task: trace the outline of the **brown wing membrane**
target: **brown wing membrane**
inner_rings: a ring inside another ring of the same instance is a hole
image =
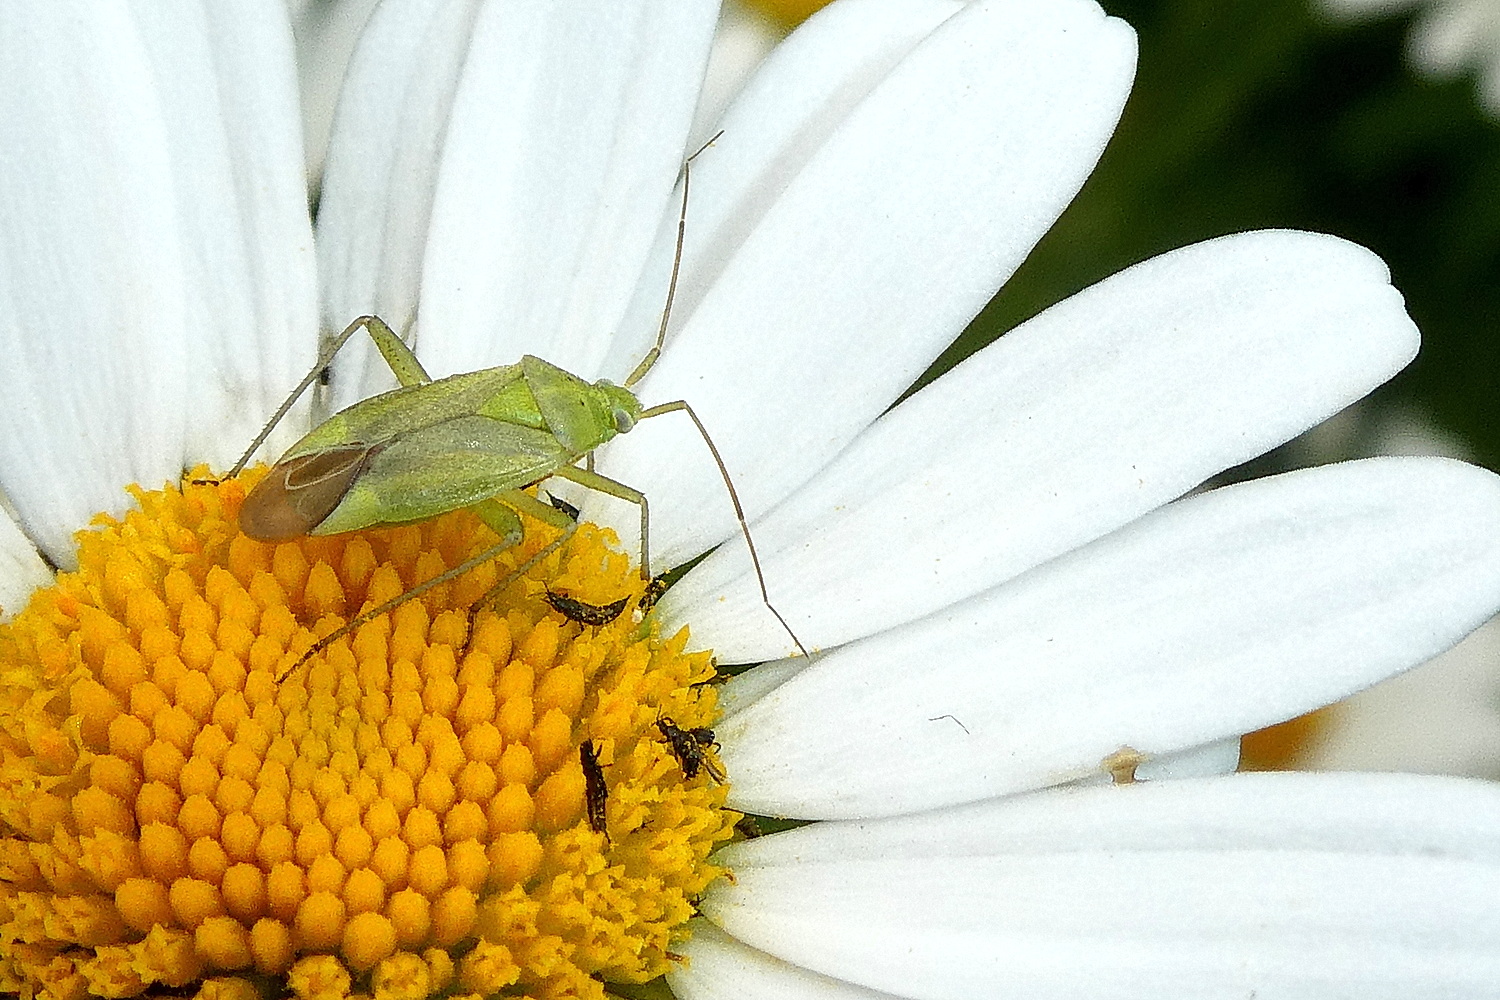
[[[268,542],[286,541],[306,535],[329,515],[340,502],[379,446],[356,443],[329,448],[280,462],[271,469],[246,498],[241,507],[239,521],[241,531],[249,537]]]

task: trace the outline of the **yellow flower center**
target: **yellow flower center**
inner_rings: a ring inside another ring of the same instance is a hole
[[[270,545],[245,538],[234,525],[253,471],[238,481],[134,492],[139,508],[79,534],[79,571],[63,574],[0,632],[0,991],[47,998],[123,997],[198,984],[198,996],[247,1000],[269,987],[320,1000],[356,995],[413,1000],[436,994],[603,998],[603,981],[640,983],[667,972],[696,898],[721,871],[705,859],[734,829],[707,741],[683,759],[666,738],[675,722],[679,744],[716,715],[711,656],[685,653],[686,631],[663,643],[633,612],[642,584],[610,532],[586,524],[509,586],[469,633],[469,606],[507,573],[541,551],[556,531],[531,521],[524,543],[482,568],[426,592],[299,663],[301,653],[349,619],[493,545],[494,536],[466,511],[416,525]],[[626,611],[607,625],[586,624],[553,607],[548,593],[597,606],[630,596]]]
[[[788,28],[794,27],[828,4],[832,0],[748,0],[747,5],[751,8],[760,12],[774,21]]]

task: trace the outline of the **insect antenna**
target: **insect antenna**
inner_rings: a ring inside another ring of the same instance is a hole
[[[683,189],[676,238],[675,250],[666,301],[655,342],[625,381],[624,386],[629,389],[648,373],[659,358],[667,330],[679,277],[684,245],[686,218],[689,194],[690,172],[691,163],[724,133],[721,129],[684,161],[682,170],[683,178]]]
[[[680,400],[647,408],[639,415],[641,419],[681,410],[689,415],[706,444],[718,468],[732,502],[740,528],[750,554],[763,602],[787,633],[802,656],[808,659],[807,649],[781,614],[770,601],[764,576],[743,509],[725,463],[702,422],[686,401]],[[684,244],[691,169],[691,163],[724,133],[721,129],[683,162],[683,189],[677,228],[675,251],[666,300],[655,343],[624,382],[626,388],[632,387],[649,372],[659,358],[668,327],[680,273]]]
[[[717,466],[731,501],[755,571],[763,604],[779,622],[803,657],[810,658],[808,651],[784,617],[770,601],[758,554],[741,504],[726,465],[701,420],[686,401],[679,400],[647,408],[640,413],[641,420],[671,412],[682,411],[688,415],[698,430]]]

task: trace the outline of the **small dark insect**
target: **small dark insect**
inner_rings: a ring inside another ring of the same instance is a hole
[[[650,611],[668,588],[667,573],[663,573],[652,578],[646,585],[642,596],[638,604],[638,609],[643,616]]]
[[[580,745],[580,761],[585,779],[585,802],[587,818],[591,829],[608,837],[606,826],[606,807],[608,790],[602,768],[598,760],[597,752],[590,740],[584,740]]]
[[[560,512],[574,522],[578,521],[580,514],[580,509],[566,500],[556,496],[547,491],[542,491],[546,496],[548,503],[556,510]]]
[[[683,729],[677,726],[671,718],[661,717],[656,723],[670,751],[679,764],[685,778],[691,779],[696,776],[700,768],[704,769],[714,781],[723,783],[725,776],[722,770],[705,751],[718,749],[719,745],[715,740],[713,730],[706,727]]]
[[[577,600],[548,590],[545,597],[551,607],[571,620],[585,625],[596,626],[608,625],[621,615],[629,601],[628,596],[606,605],[596,605]]]

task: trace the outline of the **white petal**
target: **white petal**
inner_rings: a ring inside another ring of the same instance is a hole
[[[315,358],[315,273],[311,225],[307,209],[302,138],[291,31],[282,11],[251,0],[218,0],[172,9],[150,0],[138,0],[133,9],[150,58],[167,129],[188,293],[186,321],[192,353],[188,384],[187,463],[206,461],[220,470],[230,466]],[[305,431],[293,421],[277,437],[288,442]]]
[[[679,281],[673,300],[673,335],[703,298],[729,259],[775,204],[787,184],[819,150],[829,135],[925,37],[963,6],[958,0],[866,0],[858,4],[834,4],[817,13],[771,52],[712,128],[694,127],[692,151],[713,137],[713,142],[694,163]],[[663,220],[647,268],[601,371],[618,381],[633,371],[657,335],[676,251],[681,186]],[[726,18],[738,7],[726,6]],[[715,97],[705,92],[704,103]]]
[[[279,5],[269,17],[244,5],[190,5],[166,17],[155,5],[99,2],[11,6],[0,13],[5,55],[0,55],[0,122],[10,151],[1,167],[0,356],[4,356],[7,404],[0,421],[0,471],[26,530],[59,565],[71,565],[71,534],[96,511],[123,509],[125,483],[155,485],[179,475],[184,463],[233,453],[261,421],[262,353],[271,372],[294,366],[287,343],[311,314],[310,238],[301,183],[300,147],[286,23]]]
[[[561,5],[544,0],[489,5],[481,12],[446,136],[423,271],[417,348],[434,375],[510,363],[527,351],[586,377],[595,371],[623,314],[671,196],[710,46],[718,5],[710,0],[599,0]]]
[[[740,1000],[747,997],[774,997],[778,1000],[886,1000],[891,994],[871,990],[802,969],[744,945],[706,921],[696,920],[691,923],[692,939],[674,948],[688,959],[688,964],[676,966],[667,975],[668,983],[678,1000]]]
[[[478,0],[388,0],[374,11],[352,59],[330,137],[318,218],[318,254],[324,329],[337,332],[359,315],[374,313],[404,334],[415,320],[422,264],[443,141],[479,7]],[[334,404],[340,407],[393,384],[392,376],[363,336],[347,344],[335,369]]]
[[[838,649],[726,720],[719,730],[725,765],[734,779],[730,806],[761,814],[824,817],[887,815],[1076,779],[1124,749],[1152,757],[1248,732],[1339,698],[1436,655],[1488,618],[1500,604],[1500,476],[1444,459],[1375,459],[1289,474],[1221,489],[1167,506],[1106,538],[940,614]]]
[[[1500,974],[1500,842],[1500,790],[1485,783],[1397,776],[1240,775],[1229,778],[1044,793],[1019,800],[882,822],[823,824],[727,850],[736,884],[717,883],[702,902],[703,913],[748,945],[827,975],[924,999],[1011,995],[1049,1000],[1184,996],[1219,998],[1341,996],[1394,998],[1484,996]]]
[[[1316,850],[1350,853],[1426,854],[1469,859],[1493,859],[1500,854],[1500,785],[1455,777],[1400,774],[1267,772],[1106,787],[1068,786],[893,818],[818,823],[725,847],[714,859],[735,869],[852,860],[1158,850]]]
[[[796,675],[811,664],[808,660],[800,658],[791,658],[764,663],[731,678],[721,687],[718,703],[722,713],[721,718],[726,718],[748,706]]]
[[[1128,27],[1083,0],[980,1],[961,8],[886,72],[874,83],[853,79],[854,100],[804,116],[812,129],[796,134],[721,216],[732,221],[711,234],[673,312],[681,326],[642,388],[646,403],[689,399],[714,437],[752,518],[805,481],[893,401],[969,321],[1025,256],[1082,184],[1113,128],[1134,70],[1134,38]],[[677,415],[613,443],[601,466],[610,475],[645,491],[652,500],[653,534],[661,565],[673,565],[730,535],[735,523],[718,474],[691,425]],[[758,144],[767,130],[750,117],[780,113],[750,84],[744,126],[735,126],[736,110],[725,117],[725,135],[694,163],[693,190],[715,203],[715,164],[749,155],[739,143]]]
[[[1232,774],[1239,765],[1241,753],[1241,739],[1236,736],[1198,747],[1164,754],[1141,763],[1135,772],[1135,779],[1142,781],[1175,780]]]
[[[25,606],[32,592],[37,588],[50,585],[54,577],[33,546],[7,512],[0,509],[0,621],[7,621]]]
[[[1235,736],[1197,747],[1146,757],[1129,747],[1123,747],[1109,758],[1104,759],[1095,773],[1068,783],[1066,787],[1100,786],[1137,781],[1177,780],[1234,774],[1239,764],[1242,738]]]
[[[755,70],[783,39],[785,32],[768,17],[735,0],[722,5],[689,137],[688,148],[695,149],[706,143],[717,130],[717,124],[731,100],[736,97]],[[614,357],[618,346],[612,343],[609,356]]]
[[[337,103],[355,47],[379,0],[344,0],[336,4],[301,2],[290,4],[302,103],[304,144],[306,148],[308,186],[314,191],[318,189]]]
[[[806,645],[827,648],[917,618],[988,588],[1113,530],[1218,473],[1277,446],[1354,402],[1413,359],[1419,339],[1382,262],[1366,250],[1333,237],[1282,231],[1241,234],[1203,243],[1139,264],[1061,303],[1014,330],[884,416],[829,467],[752,528],[773,602]],[[659,606],[666,632],[690,622],[695,640],[728,662],[752,662],[793,653],[788,637],[765,608],[743,545],[725,544],[673,588]]]
[[[731,904],[705,900],[704,913],[753,946],[836,978],[928,1000],[1014,995],[1043,1000],[1109,1000],[1157,996],[1206,998],[1345,997],[1373,998],[1484,997],[1500,972],[1494,936],[1500,929],[1494,894],[1500,890],[1500,867],[1415,857],[1370,859],[1314,854],[1209,855],[1155,852],[1127,857],[1116,854],[850,862],[755,870],[741,876]]]
[[[254,327],[244,339],[208,338],[218,351],[209,360],[219,379],[214,405],[228,410],[193,410],[190,424],[201,422],[211,411],[222,429],[204,454],[221,469],[239,456],[248,440],[310,366],[316,357],[317,302],[316,263],[305,181],[306,173],[293,41],[287,21],[266,14],[263,4],[252,0],[205,2],[233,175],[233,205],[237,208],[253,307]],[[280,436],[289,442],[304,431],[291,423]],[[210,323],[218,315],[210,302]],[[207,293],[198,285],[194,293],[201,297]],[[257,398],[264,409],[254,409]]]
[[[6,137],[7,154],[0,161],[0,343],[6,404],[0,411],[0,475],[26,532],[60,565],[72,564],[71,534],[98,510],[119,510],[126,506],[122,486],[133,481],[160,483],[182,465],[187,348],[184,321],[186,275],[175,224],[177,208],[167,126],[146,46],[123,3],[61,3],[0,6],[0,130]]]
[[[1296,755],[1297,767],[1312,770],[1399,771],[1494,778],[1500,775],[1500,702],[1497,698],[1497,667],[1500,663],[1500,619],[1493,619],[1450,650],[1407,673],[1331,706],[1306,746]]]

